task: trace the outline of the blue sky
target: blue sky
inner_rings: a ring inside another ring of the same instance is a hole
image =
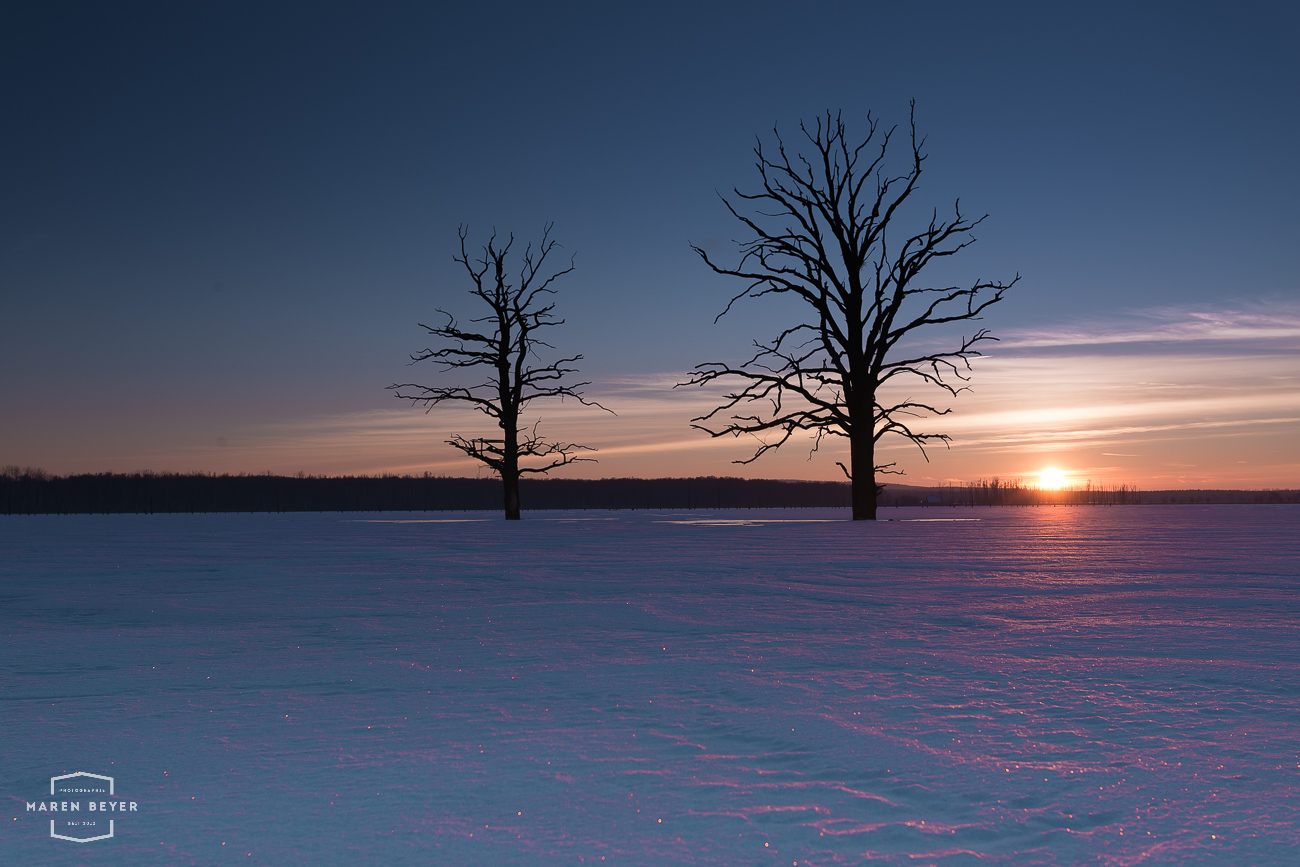
[[[716,194],[754,185],[753,140],[832,108],[862,131],[867,111],[897,124],[913,98],[930,157],[918,203],[990,214],[973,246],[935,278],[1024,277],[985,323],[1004,339],[937,429],[954,432],[954,448],[925,464],[913,450],[897,452],[913,482],[1033,473],[1047,460],[1087,477],[1175,486],[1300,484],[1300,350],[1297,136],[1298,7],[1293,4],[793,4],[517,5],[449,10],[429,4],[232,4],[194,6],[66,4],[0,10],[4,195],[0,198],[1,462],[54,470],[475,471],[439,443],[466,420],[402,407],[383,386],[422,375],[402,364],[425,343],[415,322],[469,300],[452,259],[460,222],[481,240],[494,227],[533,239],[547,220],[578,266],[561,287],[562,348],[585,353],[584,376],[621,416],[616,420],[544,411],[555,433],[602,448],[606,456],[582,475],[733,473],[746,445],[697,439],[686,425],[701,397],[662,389],[696,362],[741,356],[751,339],[770,337],[790,310],[757,303],[712,325],[734,287],[701,266],[687,242],[722,251],[740,232]],[[834,478],[834,459],[795,451],[742,472],[782,477]],[[1005,415],[1016,408],[1055,411],[1050,418]]]

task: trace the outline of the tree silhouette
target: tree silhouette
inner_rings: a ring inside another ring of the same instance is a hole
[[[910,152],[906,172],[887,174],[886,157],[897,127],[882,132],[869,113],[866,139],[851,146],[840,115],[819,117],[814,127],[799,124],[812,152],[791,157],[776,129],[777,154],[769,159],[760,139],[754,151],[763,189],[751,195],[732,189],[737,201],[752,203],[752,216],[723,196],[724,205],[754,236],[739,243],[742,256],[735,268],[717,265],[703,248],[691,247],[715,273],[747,280],[749,285],[730,300],[718,320],[743,298],[788,293],[807,303],[809,315],[766,342],[754,341],[755,353],[739,366],[712,362],[696,366],[685,385],[703,385],[720,381],[737,383],[715,410],[691,421],[712,436],[772,433],[744,463],[750,463],[804,430],[814,434],[814,452],[825,436],[845,436],[850,442],[850,465],[837,462],[852,483],[853,519],[876,519],[877,472],[901,472],[875,462],[876,445],[885,434],[902,435],[924,451],[928,442],[950,442],[947,435],[914,431],[910,423],[914,418],[951,412],[909,397],[881,405],[881,389],[913,379],[956,395],[963,390],[978,343],[995,339],[982,327],[946,352],[924,352],[903,341],[921,329],[974,319],[1014,284],[978,280],[966,287],[921,285],[919,275],[930,262],[954,255],[974,241],[968,233],[985,218],[967,219],[956,202],[952,219],[940,219],[933,209],[926,226],[891,244],[888,235],[917,186],[926,157],[916,133],[913,102],[910,120]]]
[[[552,283],[575,269],[571,258],[567,267],[547,273],[546,261],[558,243],[549,237],[553,224],[546,224],[539,246],[526,245],[517,281],[512,283],[506,262],[515,239],[513,235],[499,248],[495,231],[484,248],[481,258],[471,259],[467,250],[467,228],[458,227],[461,253],[453,259],[464,266],[475,287],[469,292],[485,303],[491,312],[470,321],[470,327],[462,328],[450,313],[437,309],[448,321],[438,328],[419,323],[430,334],[450,344],[411,355],[411,365],[427,360],[439,364],[442,372],[486,368],[486,380],[471,386],[428,386],[412,383],[390,384],[397,397],[430,409],[446,401],[465,402],[494,420],[502,432],[500,438],[468,438],[457,434],[445,442],[491,468],[503,481],[505,518],[520,519],[519,481],[522,474],[542,474],[571,463],[595,460],[578,455],[591,447],[545,439],[538,434],[538,421],[529,427],[520,421],[523,411],[533,401],[548,398],[572,398],[585,405],[610,410],[584,398],[578,389],[590,382],[565,383],[565,378],[578,372],[570,365],[584,358],[580,354],[543,365],[536,360],[537,348],[555,349],[537,335],[541,329],[562,325],[564,320],[553,317]],[[527,458],[541,459],[541,463],[520,463]]]

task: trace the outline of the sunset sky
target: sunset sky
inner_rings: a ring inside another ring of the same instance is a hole
[[[860,134],[868,109],[888,124],[904,122],[912,98],[929,155],[919,201],[988,215],[971,246],[935,280],[1022,279],[982,323],[997,335],[950,414],[921,426],[954,438],[925,459],[902,441],[885,449],[914,485],[1063,470],[1068,481],[1161,488],[1300,487],[1300,113],[1300,5],[1280,4],[744,4],[465,4],[10,4],[1,9],[0,264],[0,463],[52,470],[475,474],[482,471],[441,442],[451,434],[487,434],[480,419],[455,409],[424,414],[384,390],[393,381],[440,381],[433,368],[406,368],[438,306],[472,315],[465,276],[452,261],[461,222],[482,243],[493,228],[535,240],[548,220],[577,269],[559,284],[557,347],[582,354],[586,392],[618,413],[617,419],[573,404],[541,408],[542,430],[599,448],[599,462],[566,469],[571,477],[731,475],[823,479],[839,478],[837,443],[812,456],[799,443],[745,467],[752,444],[692,432],[688,420],[712,407],[709,393],[671,388],[697,362],[742,359],[753,339],[770,339],[799,309],[757,300],[712,323],[738,287],[705,269],[688,242],[728,259],[730,240],[744,236],[717,193],[754,188],[753,141],[831,108]]]

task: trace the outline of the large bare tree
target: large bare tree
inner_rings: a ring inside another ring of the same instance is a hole
[[[813,451],[827,435],[849,439],[850,465],[838,464],[852,482],[853,519],[875,520],[879,490],[875,473],[894,472],[894,464],[877,465],[876,446],[886,434],[901,435],[924,451],[928,443],[950,441],[948,435],[914,430],[914,419],[952,411],[912,397],[880,400],[908,380],[955,395],[962,391],[979,344],[994,339],[984,328],[954,339],[955,346],[944,351],[919,350],[915,332],[975,319],[1016,283],[979,280],[959,286],[934,286],[921,281],[922,270],[936,260],[952,256],[974,241],[969,232],[985,218],[969,219],[956,202],[950,218],[940,218],[935,208],[911,232],[894,225],[908,220],[907,206],[918,186],[926,156],[917,136],[913,103],[910,122],[910,152],[899,171],[891,174],[888,158],[897,127],[883,131],[868,113],[866,138],[851,143],[840,115],[819,117],[814,125],[800,124],[807,152],[790,155],[777,130],[774,156],[758,141],[754,153],[763,188],[722,201],[753,237],[739,242],[741,259],[734,267],[719,265],[702,247],[691,247],[715,273],[747,280],[748,286],[732,298],[718,319],[743,298],[788,293],[807,303],[807,315],[766,342],[755,341],[753,355],[741,364],[699,364],[685,384],[731,383],[720,407],[692,422],[713,436],[752,434],[761,439],[748,464],[803,431],[814,435]]]
[[[410,355],[412,364],[430,360],[445,372],[484,368],[485,379],[474,385],[429,386],[411,383],[390,384],[397,397],[429,408],[448,401],[468,404],[495,421],[500,430],[499,438],[468,438],[458,434],[446,442],[495,471],[503,481],[505,518],[520,519],[519,481],[523,474],[540,474],[576,462],[594,460],[580,455],[594,448],[544,438],[538,434],[538,421],[527,427],[521,416],[532,401],[551,398],[572,398],[585,405],[607,409],[584,398],[578,389],[591,383],[564,381],[578,371],[570,366],[584,357],[580,354],[544,364],[537,359],[538,348],[555,349],[540,338],[538,332],[564,323],[553,315],[554,281],[574,270],[573,260],[558,270],[547,268],[547,260],[558,245],[550,236],[552,224],[546,224],[540,244],[525,246],[517,278],[508,270],[507,260],[515,240],[513,234],[499,247],[495,230],[478,258],[471,259],[467,247],[467,228],[459,227],[460,255],[453,259],[465,268],[474,286],[469,292],[487,305],[488,312],[462,327],[451,314],[439,308],[447,323],[437,327],[420,324],[429,334],[449,344]]]

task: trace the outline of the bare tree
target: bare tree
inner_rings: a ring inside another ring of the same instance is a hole
[[[876,444],[887,434],[902,435],[924,451],[929,442],[949,443],[948,435],[914,431],[911,419],[951,412],[909,397],[881,404],[882,388],[911,380],[940,388],[953,397],[963,390],[978,343],[994,339],[983,327],[959,339],[950,351],[929,352],[914,348],[914,331],[975,319],[1015,284],[978,280],[965,286],[929,286],[920,282],[921,271],[933,261],[954,255],[974,241],[969,232],[985,218],[967,219],[956,202],[951,219],[940,219],[935,209],[920,231],[888,237],[917,187],[926,157],[916,132],[913,102],[910,126],[910,152],[905,171],[890,175],[885,159],[897,127],[882,132],[869,113],[866,139],[851,145],[840,116],[828,113],[813,126],[799,124],[812,151],[792,157],[775,129],[777,153],[770,159],[760,140],[754,150],[763,189],[750,195],[733,188],[735,200],[722,199],[730,212],[752,233],[752,239],[738,242],[742,256],[736,267],[721,267],[701,247],[691,247],[715,273],[745,279],[749,285],[730,300],[718,319],[743,298],[788,293],[807,303],[809,315],[767,342],[754,341],[754,355],[738,366],[721,363],[698,364],[685,386],[727,381],[735,384],[718,408],[692,422],[712,436],[766,435],[746,464],[783,445],[800,430],[814,434],[813,452],[827,435],[848,438],[851,464],[838,463],[852,483],[853,519],[875,520],[878,494],[875,473],[901,472],[876,463]],[[742,213],[732,201],[752,203],[753,214]]]
[[[540,474],[575,462],[595,460],[579,454],[594,448],[546,439],[538,434],[538,421],[529,428],[520,417],[531,402],[548,398],[572,398],[585,405],[610,411],[594,401],[587,401],[578,390],[590,382],[564,382],[577,369],[569,366],[583,358],[580,354],[542,365],[535,356],[538,348],[555,349],[538,337],[539,330],[564,324],[553,316],[552,283],[575,269],[571,257],[568,266],[547,274],[546,261],[558,244],[549,236],[553,224],[546,224],[539,246],[526,245],[517,281],[512,283],[506,260],[515,241],[513,234],[499,248],[495,231],[478,259],[471,259],[467,251],[467,228],[459,227],[461,254],[453,259],[466,269],[475,287],[469,292],[484,302],[491,311],[462,328],[450,313],[437,309],[448,321],[438,328],[419,323],[430,334],[450,344],[437,349],[427,348],[411,356],[411,364],[429,360],[441,366],[442,372],[485,368],[486,378],[474,386],[431,386],[407,383],[389,385],[398,398],[425,405],[428,410],[446,401],[465,402],[494,420],[502,432],[499,438],[470,438],[455,434],[447,443],[489,467],[503,480],[505,517],[511,521],[520,519],[519,481],[522,474]],[[521,463],[521,459],[540,459],[539,463]]]

